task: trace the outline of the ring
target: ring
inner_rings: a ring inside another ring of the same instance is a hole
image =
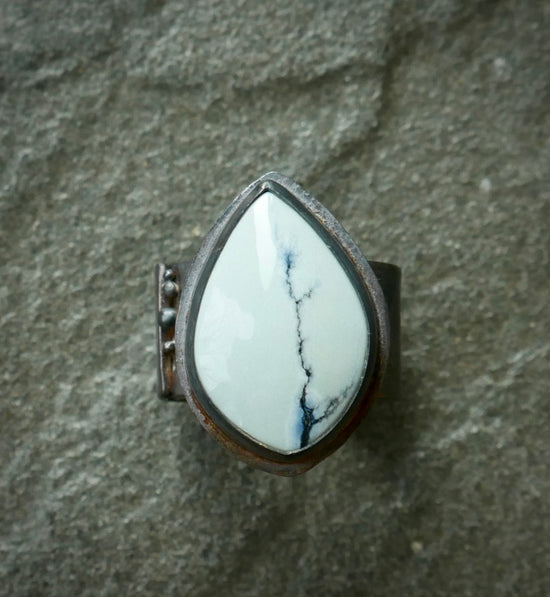
[[[341,446],[358,425],[377,396],[398,392],[400,345],[400,269],[394,265],[368,261],[335,217],[293,180],[272,171],[260,177],[240,193],[209,232],[193,262],[156,265],[157,302],[158,394],[163,399],[186,401],[203,426],[230,451],[249,464],[275,474],[294,475],[307,471]]]

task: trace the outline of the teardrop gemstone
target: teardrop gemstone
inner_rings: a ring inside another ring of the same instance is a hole
[[[299,211],[271,191],[266,191],[251,204],[232,230],[209,275],[198,308],[193,345],[195,366],[200,383],[211,402],[232,425],[250,438],[281,454],[288,454],[308,448],[325,436],[343,417],[356,396],[364,377],[369,355],[369,321],[356,287],[336,256],[328,238],[322,237]]]

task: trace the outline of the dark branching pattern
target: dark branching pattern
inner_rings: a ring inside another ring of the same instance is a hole
[[[313,406],[308,405],[307,398],[308,387],[311,381],[313,374],[311,366],[306,363],[304,352],[304,340],[302,328],[302,312],[305,302],[311,298],[313,294],[313,287],[300,296],[297,296],[292,280],[291,274],[295,266],[297,256],[295,252],[288,250],[284,253],[285,275],[285,280],[289,296],[294,301],[297,325],[296,329],[298,344],[298,353],[301,367],[306,375],[306,380],[302,388],[300,399],[300,407],[302,411],[302,431],[300,439],[300,447],[303,448],[307,446],[310,440],[311,431],[314,425],[324,420],[333,413],[340,400],[339,397],[331,398],[323,412],[320,416],[316,417]]]

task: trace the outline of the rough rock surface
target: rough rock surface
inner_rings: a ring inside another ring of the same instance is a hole
[[[550,310],[550,7],[545,1],[395,0],[301,2],[140,0],[0,1],[0,300],[2,400],[0,404],[0,593],[4,595],[263,595],[547,596],[550,592]],[[342,449],[303,477],[275,478],[236,462],[203,431],[184,405],[161,403],[155,396],[152,268],[156,261],[191,258],[204,234],[237,191],[270,168],[295,177],[337,215],[369,257],[399,263],[403,269],[403,393],[400,399],[379,401],[357,433]]]

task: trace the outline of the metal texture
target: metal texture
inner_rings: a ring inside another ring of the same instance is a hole
[[[186,400],[202,425],[228,449],[246,462],[269,472],[282,475],[301,474],[318,463],[343,444],[362,419],[378,394],[386,371],[388,375],[382,388],[383,394],[398,391],[399,367],[399,306],[400,270],[396,266],[374,262],[370,264],[341,225],[328,210],[292,180],[278,173],[268,173],[247,187],[231,204],[206,237],[192,264],[158,265],[156,269],[157,291],[159,397],[173,400]],[[204,289],[212,269],[230,234],[241,217],[254,201],[265,191],[272,191],[299,212],[330,245],[355,286],[365,308],[371,331],[371,348],[365,376],[354,400],[342,418],[331,431],[311,446],[288,454],[279,453],[251,438],[233,426],[213,404],[202,387],[195,367],[193,346],[196,317]],[[171,309],[177,309],[174,325]],[[180,291],[175,293],[171,283]]]
[[[158,394],[161,399],[184,401],[185,397],[175,371],[175,327],[179,294],[179,290],[184,282],[189,263],[173,265],[157,264],[155,271],[157,305],[156,309],[157,321],[157,360]]]

